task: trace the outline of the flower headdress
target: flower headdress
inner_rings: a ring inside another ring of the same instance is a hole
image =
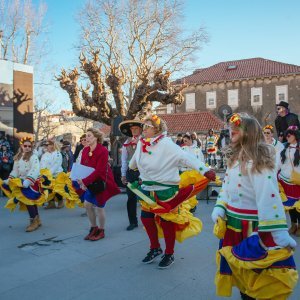
[[[294,126],[290,126],[286,129],[288,130],[295,131],[299,130],[298,126],[292,125]]]
[[[263,130],[269,129],[269,130],[273,131],[273,128],[275,128],[271,125],[265,125],[267,126],[263,127]]]
[[[242,120],[239,114],[234,114],[230,117],[229,122],[230,123],[237,127],[241,127]]]
[[[161,120],[157,115],[153,115],[151,118],[151,119],[156,125],[160,125],[161,121]]]
[[[21,138],[20,143],[19,141],[20,145],[22,145],[26,142],[34,143],[32,142],[34,142],[32,137],[28,136]]]

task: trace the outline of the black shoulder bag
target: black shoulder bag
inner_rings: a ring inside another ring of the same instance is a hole
[[[87,186],[88,190],[93,194],[96,195],[102,192],[106,189],[106,185],[108,173],[108,164],[107,162],[106,174],[105,181],[99,179]]]

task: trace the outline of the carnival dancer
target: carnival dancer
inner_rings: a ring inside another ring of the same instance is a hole
[[[289,230],[289,234],[294,234],[299,237],[300,235],[300,157],[299,153],[300,141],[300,129],[296,126],[290,126],[285,133],[285,136],[287,140],[284,149],[281,153],[281,157],[280,170],[278,177],[280,183],[287,197],[287,201],[283,202],[284,207],[289,211],[291,222],[291,227]]]
[[[86,137],[87,147],[83,148],[80,164],[95,169],[90,175],[83,179],[77,179],[78,184],[77,189],[78,194],[84,199],[84,203],[91,227],[88,235],[83,239],[94,241],[105,238],[105,212],[104,208],[107,201],[112,197],[120,193],[120,191],[115,182],[108,160],[109,157],[107,148],[102,145],[103,139],[103,133],[94,128],[89,128],[86,133]],[[103,183],[103,187],[102,191],[93,191],[91,185],[95,186],[99,186]],[[99,226],[97,226],[97,218],[98,216]]]
[[[218,149],[217,144],[218,140],[218,136],[215,134],[213,129],[210,129],[206,138],[206,144],[205,148],[208,160],[209,167],[210,166],[212,166],[212,161],[214,166],[216,167],[217,164],[216,157]]]
[[[269,144],[273,145],[275,147],[276,157],[276,166],[279,167],[280,161],[280,154],[284,147],[282,143],[274,138],[274,127],[271,125],[265,125],[267,126],[263,127],[263,132],[264,138],[266,143]]]
[[[26,232],[31,232],[39,228],[41,224],[37,205],[42,205],[47,199],[45,195],[40,193],[37,180],[40,173],[40,166],[38,156],[33,151],[33,139],[30,137],[25,137],[20,140],[20,147],[14,158],[14,165],[8,179],[3,181],[3,183],[1,187],[3,191],[10,199],[7,201],[6,208],[14,210],[18,202],[21,210],[27,210],[30,217],[30,224],[26,227]]]
[[[188,237],[198,234],[201,229],[201,223],[199,219],[194,218],[190,212],[181,210],[180,204],[196,194],[208,184],[208,178],[215,181],[215,173],[194,157],[184,151],[167,136],[167,128],[165,122],[155,115],[145,119],[143,127],[144,138],[139,141],[137,148],[129,164],[130,169],[134,169],[138,168],[141,180],[140,185],[127,184],[138,196],[141,200],[142,209],[141,216],[141,220],[145,228],[150,241],[150,250],[142,262],[148,264],[154,261],[154,259],[162,253],[159,242],[159,236],[163,236],[166,244],[165,254],[159,264],[159,268],[167,268],[174,263],[174,253],[175,239],[182,241]],[[185,166],[196,170],[205,175],[203,182],[196,183],[179,189],[179,166]]]
[[[120,131],[125,135],[129,137],[123,145],[122,150],[122,155],[121,162],[122,160],[121,173],[121,182],[125,185],[129,182],[131,183],[137,181],[139,177],[139,173],[138,169],[133,170],[128,168],[129,161],[130,161],[134,153],[142,131],[142,121],[137,118],[133,120],[127,120],[120,123],[119,126]],[[127,186],[126,191],[128,197],[127,202],[127,210],[129,222],[129,226],[127,228],[128,231],[130,231],[137,227],[138,227],[137,210],[137,195],[131,191]]]
[[[45,144],[47,147],[47,151],[41,156],[40,167],[41,165],[42,174],[40,175],[43,175],[44,169],[48,169],[51,173],[51,177],[53,177],[50,188],[51,189],[50,191],[48,205],[44,208],[47,209],[53,209],[57,208],[59,209],[64,207],[63,197],[57,193],[53,191],[55,183],[55,179],[58,175],[59,173],[63,172],[62,163],[62,155],[60,151],[59,147],[55,141],[51,139],[49,139]],[[57,206],[55,205],[55,201],[57,201]]]
[[[192,135],[186,134],[183,136],[183,140],[184,144],[181,148],[184,152],[185,151],[190,154],[198,160],[199,160],[205,164],[205,160],[200,147],[199,149],[197,142],[195,144],[195,139],[192,138]],[[190,177],[193,177],[198,178],[199,181],[201,176],[198,172],[187,167],[181,167],[179,168],[180,172],[180,176],[183,181]],[[195,195],[194,197],[190,198],[189,201],[190,208],[190,212],[194,213],[196,210],[198,201],[197,200]]]
[[[228,167],[220,194],[212,214],[212,218],[215,223],[215,232],[220,239],[220,248],[217,254],[217,261],[218,269],[215,280],[218,296],[231,296],[232,287],[236,286],[241,292],[242,299],[270,299],[274,300],[285,299],[291,294],[297,282],[298,277],[291,249],[295,247],[297,243],[288,235],[285,213],[278,190],[277,173],[274,157],[275,153],[274,148],[263,141],[262,130],[257,120],[254,117],[241,113],[232,115],[229,121],[231,141],[226,153]]]

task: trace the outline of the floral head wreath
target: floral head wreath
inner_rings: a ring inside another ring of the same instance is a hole
[[[241,127],[242,119],[241,119],[239,114],[234,114],[230,117],[229,122],[230,123],[237,127]]]
[[[151,119],[156,125],[160,125],[161,121],[161,120],[157,115],[153,115],[151,118]]]
[[[273,131],[273,128],[275,128],[271,125],[265,125],[267,126],[263,127],[263,130],[269,129],[269,130]]]
[[[286,129],[288,130],[297,131],[299,129],[298,126],[292,125],[294,126],[290,126]]]
[[[20,143],[19,141],[20,145],[22,145],[26,142],[34,143],[32,142],[34,142],[32,137],[28,136],[21,138]]]

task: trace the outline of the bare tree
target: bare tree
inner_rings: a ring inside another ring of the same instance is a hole
[[[43,138],[49,138],[49,136],[53,135],[55,131],[60,125],[60,123],[56,124],[51,120],[51,110],[53,110],[53,103],[50,99],[45,101],[41,101],[37,102],[34,106],[33,120],[34,124],[34,130],[35,140],[38,141],[42,139]]]
[[[32,4],[31,0],[0,0],[0,58],[9,60],[25,64],[31,64],[38,61],[45,53],[46,47],[44,47],[46,40],[42,37],[47,30],[43,20],[47,9],[45,4],[41,3],[36,7]]]
[[[175,0],[126,0],[122,1],[106,0],[94,0],[86,3],[79,15],[79,22],[81,26],[80,44],[78,48],[81,52],[80,59],[80,70],[76,68],[68,72],[64,68],[58,78],[60,86],[68,92],[74,111],[76,115],[102,122],[109,125],[114,117],[119,115],[125,118],[133,118],[140,112],[149,108],[154,101],[166,104],[180,104],[184,101],[181,92],[185,86],[176,86],[170,83],[170,78],[173,73],[183,69],[184,63],[193,58],[194,53],[208,40],[206,31],[202,28],[190,34],[182,30],[182,16],[183,2]],[[91,84],[87,84],[85,89],[79,85],[80,76],[88,79]],[[88,91],[93,87],[91,93]]]

